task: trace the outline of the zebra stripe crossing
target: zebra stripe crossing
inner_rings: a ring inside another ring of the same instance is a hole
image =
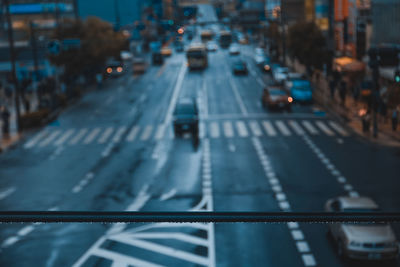
[[[232,138],[237,137],[241,138],[250,137],[272,137],[281,136],[285,137],[294,136],[299,136],[307,134],[314,135],[325,135],[331,137],[339,135],[345,137],[350,136],[349,132],[336,122],[327,120],[265,120],[252,120],[248,121],[238,120],[208,121],[202,121],[199,125],[199,137],[204,138],[209,137],[214,139],[221,138]],[[174,137],[171,125],[161,124],[157,125],[135,125],[130,128],[126,126],[112,127],[98,127],[90,129],[86,128],[80,129],[55,129],[57,130],[45,129],[24,144],[24,149],[29,149],[35,147],[45,147],[51,145],[59,146],[64,144],[71,145],[75,145],[80,144],[87,145],[95,143],[100,144],[111,143],[143,141],[153,140],[158,141],[164,139],[176,138]]]

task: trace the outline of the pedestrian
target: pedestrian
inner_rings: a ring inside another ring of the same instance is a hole
[[[398,108],[395,108],[392,113],[392,130],[395,131],[397,130],[398,120],[399,113]]]
[[[336,83],[334,79],[333,78],[329,81],[330,95],[332,100],[333,100],[335,95]]]
[[[358,100],[360,95],[360,89],[361,85],[358,83],[356,83],[353,90],[353,97],[355,104]]]
[[[343,79],[340,83],[340,88],[339,95],[340,93],[341,102],[342,106],[345,106],[346,94],[347,86],[345,81]]]
[[[29,113],[30,111],[30,102],[28,97],[26,96],[24,96],[23,101],[24,103],[25,113]]]
[[[102,82],[103,78],[101,73],[97,73],[96,76],[96,80],[98,89],[101,89],[102,85]]]
[[[1,109],[1,116],[3,121],[2,130],[4,137],[7,138],[9,137],[9,124],[10,114],[8,110],[4,105]]]

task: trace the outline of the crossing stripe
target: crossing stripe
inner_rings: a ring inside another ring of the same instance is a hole
[[[133,142],[135,139],[138,133],[140,128],[138,127],[140,126],[133,126],[131,130],[128,134],[126,138],[126,141],[131,142]]]
[[[262,136],[262,132],[260,127],[258,123],[255,121],[250,121],[249,126],[250,124],[250,128],[254,136]]]
[[[329,125],[336,131],[343,136],[349,136],[349,134],[343,127],[336,123],[332,121],[329,121]]]
[[[230,138],[234,136],[234,133],[232,123],[229,121],[225,121],[223,124],[223,128],[225,137],[226,137]]]
[[[317,135],[319,133],[318,131],[309,121],[303,120],[302,123],[303,125],[309,133],[313,135]]]
[[[291,133],[288,128],[284,123],[282,123],[284,122],[279,120],[275,122],[276,125],[278,129],[284,136],[288,136],[292,134]]]
[[[25,144],[24,147],[26,149],[32,148],[34,146],[44,137],[49,133],[45,130],[44,130],[40,132],[34,137]]]
[[[89,144],[97,137],[101,130],[100,128],[97,128],[93,129],[89,135],[84,139],[83,143],[85,144]]]
[[[248,132],[244,122],[242,121],[237,121],[236,124],[236,128],[237,126],[238,133],[240,137],[246,137],[248,136]]]
[[[67,139],[73,134],[75,130],[71,129],[69,130],[62,135],[62,136],[53,144],[58,146],[64,144]]]
[[[290,120],[288,123],[296,133],[296,134],[300,135],[304,135],[305,133],[303,129],[301,127],[296,121]]]
[[[57,130],[53,132],[47,137],[39,144],[39,147],[43,147],[51,143],[57,136],[61,134],[61,130]]]
[[[212,122],[210,125],[210,136],[213,138],[218,138],[220,135],[219,127],[217,123],[218,122]]]
[[[321,130],[326,134],[330,136],[334,136],[335,135],[333,131],[332,131],[321,121],[317,121],[316,124],[319,128]]]
[[[78,143],[88,131],[88,129],[84,128],[85,129],[81,129],[74,138],[70,140],[69,144],[72,145],[74,145]]]
[[[157,129],[155,136],[155,139],[158,140],[162,139],[165,133],[166,127],[166,125],[164,124],[160,124]]]
[[[143,141],[145,141],[149,139],[153,128],[153,126],[149,125],[147,125],[144,130],[142,134],[140,139]]]
[[[121,142],[119,141],[122,139],[122,135],[126,132],[127,128],[124,126],[123,126],[119,128],[114,136],[112,140],[115,143]]]
[[[262,123],[265,130],[267,134],[267,135],[272,136],[276,136],[277,134],[276,130],[274,128],[270,122],[264,120]]]
[[[206,133],[205,123],[204,122],[200,122],[199,125],[199,138],[204,138]]]
[[[108,138],[112,135],[113,131],[114,131],[112,127],[110,127],[106,129],[103,133],[98,140],[98,143],[103,144],[107,141]]]

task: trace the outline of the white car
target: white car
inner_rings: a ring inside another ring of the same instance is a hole
[[[232,44],[229,48],[229,54],[234,55],[238,55],[240,54],[240,50],[238,45],[234,44]]]
[[[207,51],[216,51],[218,48],[217,44],[214,42],[208,42],[207,45]]]
[[[286,79],[284,82],[284,88],[288,90],[292,87],[293,82],[292,82],[293,80],[302,79],[304,78],[304,75],[300,73],[293,72],[289,72]]]
[[[282,84],[287,78],[289,71],[290,70],[286,67],[278,67],[273,70],[273,78],[278,84]]]
[[[339,256],[345,258],[376,261],[381,260],[393,260],[397,258],[399,253],[399,245],[393,230],[389,224],[383,223],[360,223],[356,224],[350,223],[329,223],[329,233],[335,242]],[[325,207],[325,211],[330,212],[374,212],[379,211],[378,206],[372,199],[365,197],[354,197],[342,196],[327,200]]]

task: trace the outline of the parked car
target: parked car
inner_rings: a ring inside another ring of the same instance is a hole
[[[284,88],[289,91],[290,91],[291,87],[292,87],[293,83],[294,80],[303,79],[305,79],[305,76],[303,74],[294,72],[289,72],[285,81],[284,82]]]
[[[144,73],[146,71],[147,67],[147,63],[145,59],[143,58],[134,58],[133,61],[132,67],[133,73]]]
[[[161,48],[161,54],[166,57],[168,57],[172,55],[172,49],[168,47],[165,47]]]
[[[105,75],[109,77],[118,77],[123,74],[124,68],[123,63],[120,61],[108,61],[106,65],[106,73]]]
[[[278,67],[272,70],[273,78],[276,83],[281,84],[287,79],[287,76],[289,72],[289,69],[286,67]]]
[[[293,101],[293,99],[282,87],[278,86],[270,86],[266,88],[264,88],[261,100],[263,108],[264,107],[266,107],[270,109],[285,109],[289,111],[291,111],[291,105]]]
[[[197,105],[194,99],[190,98],[183,98],[178,101],[173,114],[173,126],[175,135],[178,136],[182,135],[182,133],[187,132],[191,132],[194,137],[198,137],[199,128],[198,125],[199,121],[198,116],[198,110]]]
[[[290,94],[295,102],[310,103],[313,101],[313,90],[309,81],[304,79],[293,79],[291,82],[291,87],[290,85],[288,92],[289,90]]]
[[[213,52],[217,50],[218,49],[218,45],[214,42],[211,42],[211,41],[207,43],[207,51],[211,51]]]
[[[246,63],[243,61],[237,61],[233,63],[232,70],[234,75],[242,74],[247,75],[248,73],[248,69]]]
[[[357,224],[345,223],[329,223],[329,233],[336,245],[337,251],[340,257],[354,259],[371,260],[376,261],[397,259],[399,252],[399,245],[393,230],[389,224],[383,223],[361,223]],[[327,200],[325,207],[325,211],[330,212],[374,212],[379,210],[378,205],[371,199],[367,197],[354,197],[342,196]]]

